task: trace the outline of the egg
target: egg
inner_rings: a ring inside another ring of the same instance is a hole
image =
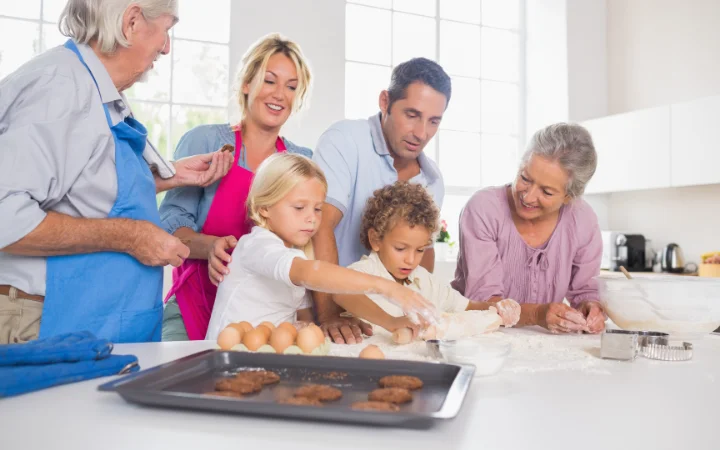
[[[411,328],[402,328],[395,331],[392,335],[392,339],[395,344],[402,345],[407,344],[411,342],[413,338],[413,334]]]
[[[260,325],[268,327],[272,332],[276,327],[273,323],[268,321],[263,321],[265,322],[260,323]]]
[[[319,338],[315,330],[309,326],[298,331],[297,344],[304,353],[309,353],[320,345],[322,342]]]
[[[228,325],[228,328],[232,328],[236,329],[239,332],[241,341],[245,333],[246,332],[244,327],[240,326],[240,324],[236,323],[232,323]]]
[[[253,329],[253,327],[250,323],[246,321],[242,321],[237,324],[239,327],[243,328],[243,329],[245,333]]]
[[[277,328],[280,329],[284,329],[291,333],[293,337],[293,343],[296,338],[298,333],[298,331],[297,330],[293,324],[286,322],[282,322],[284,323],[279,324]]]
[[[314,324],[310,324],[309,327],[312,328],[318,337],[320,343],[324,342],[325,341],[325,337],[324,333],[321,328]]]
[[[227,327],[218,334],[217,343],[222,350],[230,350],[234,346],[241,342],[241,337],[240,332],[236,329],[232,327]]]
[[[359,357],[365,359],[385,359],[385,356],[381,349],[375,345],[369,345],[360,352]]]
[[[277,353],[283,353],[285,349],[294,343],[294,338],[291,332],[282,327],[277,327],[272,333],[269,343],[274,348]]]
[[[272,333],[272,329],[271,329],[265,325],[260,324],[257,328],[254,329],[262,331],[265,335],[266,342],[270,337]]]
[[[246,333],[243,338],[243,344],[251,351],[255,351],[259,348],[267,343],[268,339],[262,329],[267,327],[259,327],[258,329],[254,329]]]

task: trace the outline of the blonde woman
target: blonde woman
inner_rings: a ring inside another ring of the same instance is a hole
[[[297,44],[277,34],[272,34],[264,37],[251,46],[241,61],[235,83],[234,97],[240,118],[234,123],[203,125],[189,131],[180,141],[175,153],[176,159],[194,155],[214,152],[228,144],[234,147],[234,162],[228,174],[219,182],[204,188],[182,188],[169,191],[160,207],[161,222],[166,231],[188,243],[190,258],[173,272],[173,286],[166,299],[163,321],[163,340],[199,340],[205,337],[218,285],[230,271],[226,265],[232,261],[231,253],[239,238],[249,232],[251,227],[246,215],[245,204],[255,169],[269,156],[277,152],[295,153],[310,157],[312,152],[280,137],[280,130],[292,113],[298,111],[306,104],[312,78],[307,62]]]
[[[326,262],[309,259],[306,251],[320,224],[327,190],[327,182],[323,173],[315,163],[303,156],[285,153],[271,156],[262,163],[252,184],[247,201],[248,215],[255,225],[251,232],[240,238],[234,251],[234,257],[227,267],[231,270],[220,284],[205,339],[216,339],[219,333],[230,323],[246,321],[256,326],[266,320],[276,325],[282,322],[312,321],[311,300],[305,289],[331,293],[377,294],[387,298],[406,313],[419,315],[426,320],[433,320],[435,313],[434,307],[418,293],[393,281],[351,270]]]

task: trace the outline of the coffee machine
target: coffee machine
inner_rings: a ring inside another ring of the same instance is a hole
[[[640,234],[617,234],[615,237],[615,255],[613,263],[611,265],[610,270],[619,271],[621,266],[625,267],[629,272],[644,272],[652,269],[652,267],[648,268],[646,257],[646,240],[644,236]]]

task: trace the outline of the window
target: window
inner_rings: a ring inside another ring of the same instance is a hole
[[[378,112],[378,98],[381,91],[387,88],[393,66],[414,57],[422,56],[439,62],[453,80],[453,95],[439,131],[424,152],[439,164],[445,180],[446,194],[442,215],[447,222],[452,241],[457,239],[459,214],[469,197],[479,188],[504,184],[512,181],[516,173],[521,143],[524,139],[522,59],[524,55],[523,0],[346,0],[345,118],[366,118]]]
[[[171,30],[171,52],[157,61],[146,82],[139,82],[124,92],[128,98],[135,116],[147,127],[150,141],[168,157],[172,157],[176,144],[185,132],[199,124],[220,123],[228,121],[230,8],[230,0],[206,0],[202,2],[187,1],[179,2],[181,21]],[[0,80],[34,56],[52,47],[63,44],[67,38],[61,35],[58,29],[57,22],[67,0],[0,0]],[[225,18],[225,23],[217,18]]]

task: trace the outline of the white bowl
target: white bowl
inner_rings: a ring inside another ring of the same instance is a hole
[[[511,350],[511,345],[507,342],[492,341],[485,339],[480,338],[476,339],[465,339],[454,341],[439,341],[439,348],[440,352],[447,361],[451,363],[462,364],[472,364],[476,366],[475,376],[488,376],[498,373],[501,369]]]
[[[622,329],[634,331],[658,331],[677,336],[701,336],[714,330],[720,326],[720,280],[673,276],[660,276],[652,278],[617,279],[598,278],[600,293],[600,300],[611,320]]]

